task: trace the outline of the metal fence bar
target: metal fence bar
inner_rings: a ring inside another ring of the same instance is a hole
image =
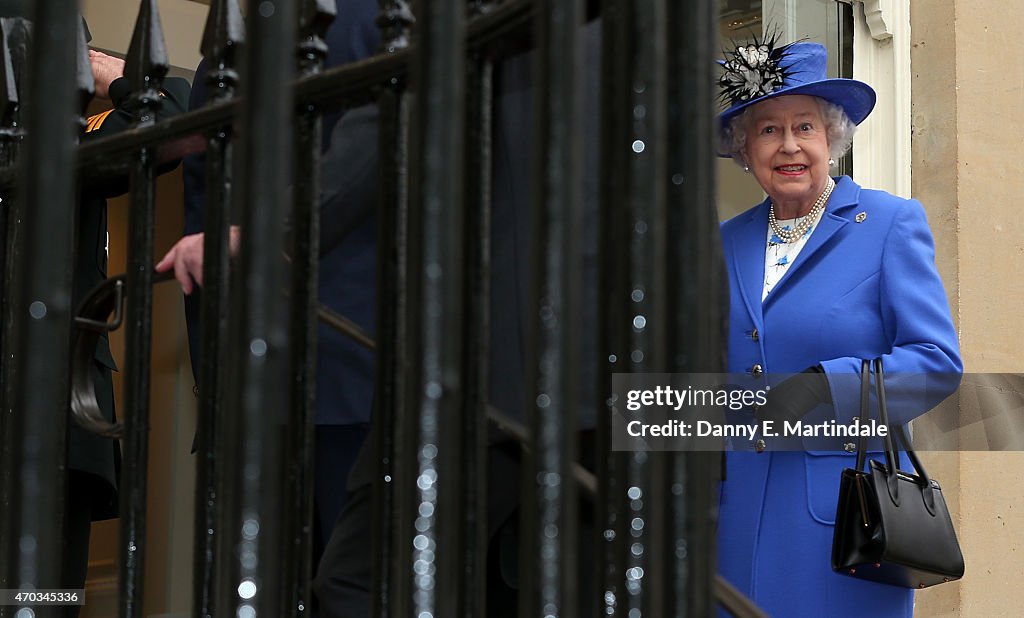
[[[130,206],[127,255],[127,293],[125,345],[125,362],[130,371],[126,372],[124,390],[125,437],[123,443],[123,457],[129,464],[122,467],[120,489],[121,532],[120,537],[120,617],[127,618],[142,615],[146,536],[145,516],[148,457],[152,300],[153,246],[155,215],[155,161],[152,149],[144,148],[139,152],[130,174]],[[153,124],[160,105],[159,92],[161,81],[169,68],[156,0],[142,0],[125,65],[125,76],[131,84],[133,92],[130,104],[136,125]]]
[[[236,2],[214,0],[210,19],[213,105],[160,128],[140,128],[80,150],[87,157],[141,151],[132,168],[132,210],[129,271],[127,425],[121,616],[141,613],[150,328],[154,164],[181,151],[188,132],[209,131],[204,365],[196,517],[195,615],[297,615],[308,610],[311,422],[317,279],[319,102],[367,100],[369,86],[381,84],[380,345],[376,416],[379,466],[374,495],[374,615],[474,616],[486,613],[484,429],[487,407],[489,321],[492,61],[509,48],[487,44],[535,19],[536,71],[535,218],[537,302],[531,305],[532,350],[527,354],[530,432],[519,426],[520,438],[528,438],[529,494],[524,522],[535,570],[524,584],[522,615],[576,615],[576,451],[579,284],[582,204],[579,54],[576,27],[584,18],[583,0],[527,0],[424,3],[411,54],[409,6],[402,0],[381,0],[385,55],[339,70],[321,71],[322,35],[335,5],[326,0],[275,0],[251,0],[246,103],[230,101],[237,77],[231,57],[241,39]],[[710,79],[713,1],[685,7],[662,0],[603,0],[606,82],[603,102],[601,372],[720,369],[722,281],[714,208]],[[599,579],[601,615],[707,615],[711,605],[715,459],[687,454],[610,454],[607,413],[598,430]],[[165,66],[155,0],[144,0],[129,62],[139,126],[151,123]],[[245,133],[241,273],[230,286],[235,321],[226,321],[228,207],[231,196],[231,120],[238,113]],[[37,276],[26,236],[16,248],[21,286],[10,288],[9,312],[34,306],[30,284],[60,280]],[[4,433],[22,431],[25,420],[6,413],[32,398],[56,397],[27,387],[39,379],[12,365],[4,368],[19,384],[4,401]],[[291,139],[289,120],[297,108],[298,133],[292,244],[283,239]],[[3,345],[21,359],[29,338],[7,324]],[[4,533],[25,530],[24,512],[3,515]],[[292,258],[291,311],[280,300],[288,284],[283,252]],[[299,79],[289,54],[297,26],[301,25]],[[53,472],[40,455],[18,473]],[[46,185],[28,191],[74,193],[73,185],[55,188],[48,173]],[[50,240],[44,267],[61,267]],[[405,75],[413,76],[415,100],[405,94]],[[29,451],[11,446],[4,465]],[[113,171],[119,163],[88,164],[86,168]],[[8,478],[4,495],[17,500],[13,482]],[[62,309],[51,302],[44,317],[49,320]],[[668,235],[701,243],[667,243]],[[602,385],[599,399],[616,405]],[[40,3],[41,16],[59,3]]]
[[[467,61],[465,186],[466,214],[464,237],[465,273],[464,301],[465,330],[463,357],[464,403],[462,434],[464,453],[465,487],[462,506],[465,525],[463,553],[461,560],[464,585],[463,616],[470,617],[487,615],[486,581],[487,519],[487,492],[486,455],[490,330],[491,236],[493,63],[483,54],[471,52]],[[470,1],[468,11],[470,18],[485,14],[495,7],[492,1]]]
[[[665,337],[667,282],[664,258],[666,248],[664,172],[666,168],[664,143],[665,117],[665,4],[659,0],[635,2],[606,1],[601,8],[604,25],[604,106],[602,236],[603,258],[603,360],[607,373],[664,371],[667,353]],[[658,454],[610,452],[609,417],[618,404],[606,390],[601,394],[608,407],[598,427],[598,454],[604,454],[599,466],[599,520],[603,526],[603,592],[600,600],[606,614],[625,615],[638,612],[650,615],[665,615],[667,579],[663,579],[656,566],[665,548],[661,544],[667,522],[657,496],[668,474],[666,457]]]
[[[392,611],[399,615],[397,608],[408,608],[410,580],[406,568],[411,562],[412,544],[400,542],[413,525],[415,498],[412,485],[398,481],[414,477],[416,459],[414,454],[416,415],[413,407],[408,364],[414,353],[410,295],[410,220],[408,191],[410,99],[403,83],[396,83],[395,87],[384,90],[379,101],[381,122],[381,216],[378,220],[380,285],[378,292],[379,314],[378,333],[384,345],[378,349],[377,398],[373,419],[382,429],[377,433],[378,473],[374,480],[374,547],[378,548],[374,558],[374,616],[390,616]]]
[[[243,142],[239,207],[242,228],[238,285],[232,285],[228,351],[229,364],[235,373],[229,382],[226,400],[228,409],[238,413],[239,433],[238,470],[231,470],[226,493],[236,493],[237,508],[226,515],[232,522],[222,530],[231,543],[229,579],[220,583],[228,598],[218,605],[217,616],[286,615],[284,605],[291,594],[280,586],[280,560],[285,544],[283,525],[284,467],[290,386],[287,382],[289,337],[285,306],[280,296],[286,281],[283,232],[289,195],[289,154],[292,143],[291,122],[284,122],[294,111],[291,83],[295,72],[294,46],[297,22],[295,0],[250,0],[247,11],[248,25],[243,87],[246,101],[242,116]]]
[[[10,47],[11,37],[8,33],[8,29],[12,27],[19,27],[9,18],[0,18],[0,166],[9,166],[15,164],[17,147],[24,133],[17,122],[20,99],[18,85],[18,74],[24,71],[26,67],[20,65],[16,70]],[[0,211],[6,212],[6,207],[0,207]],[[6,233],[0,237],[6,238]]]
[[[623,28],[626,22],[628,2],[624,0],[603,0],[601,7],[602,25],[601,148],[600,197],[600,246],[609,248],[599,254],[599,298],[610,299],[628,292],[628,275],[625,262],[610,248],[629,246],[629,223],[622,205],[626,202],[628,186],[622,170],[629,119],[616,110],[628,109],[627,55],[622,52],[628,40]],[[594,576],[599,588],[598,614],[608,616],[627,615],[619,608],[625,601],[623,575],[625,571],[625,556],[618,538],[625,532],[621,523],[626,515],[620,498],[626,490],[626,460],[622,454],[611,452],[610,418],[616,404],[612,397],[609,378],[612,373],[628,371],[628,331],[621,327],[628,319],[628,312],[621,302],[606,302],[598,306],[599,341],[598,402],[604,403],[597,416],[595,452],[598,484],[596,515],[598,534]]]
[[[313,528],[314,428],[318,324],[318,296],[320,229],[320,160],[322,136],[322,112],[317,106],[296,107],[295,166],[294,201],[289,252],[292,265],[290,303],[291,411],[288,428],[289,436],[287,499],[289,507],[285,512],[286,549],[284,556],[286,563],[294,565],[284,573],[285,615],[311,615],[312,539]],[[327,53],[325,34],[336,14],[335,0],[301,0],[299,6],[298,74],[313,75],[322,70]]]
[[[8,289],[18,289],[8,267],[13,267],[13,261],[7,259],[14,246],[14,234],[8,232],[15,230],[17,222],[16,201],[11,191],[4,191],[0,196],[0,504],[11,504],[15,466],[13,458],[14,445],[18,439],[13,430],[9,402],[14,393],[7,351],[11,345],[7,328],[9,307]],[[18,115],[20,98],[18,79],[27,74],[27,53],[12,52],[12,46],[26,45],[26,41],[19,41],[19,30],[24,30],[23,19],[0,18],[0,113],[0,165],[14,167],[24,134]],[[7,519],[0,513],[0,588],[10,588],[7,558],[12,537]]]
[[[577,434],[580,401],[579,358],[582,263],[583,196],[582,183],[582,54],[579,32],[584,19],[582,1],[539,1],[535,25],[536,62],[535,66],[532,222],[534,288],[528,318],[530,338],[526,365],[528,373],[526,402],[531,425],[531,471],[525,492],[524,517],[530,521],[520,524],[531,550],[522,557],[533,564],[531,575],[523,581],[520,597],[520,616],[560,615],[569,618],[577,615],[577,567],[578,511],[576,486],[571,469],[577,458]]]
[[[5,401],[6,431],[17,438],[9,446],[13,472],[6,480],[12,483],[3,493],[12,501],[3,510],[1,534],[8,539],[5,555],[0,556],[10,577],[8,587],[60,587],[63,550],[62,532],[65,482],[65,447],[69,383],[72,270],[76,216],[73,174],[76,102],[75,47],[77,32],[74,5],[69,1],[47,0],[37,2],[33,13],[36,23],[47,23],[48,29],[39,29],[28,76],[26,125],[32,130],[26,142],[26,157],[32,161],[47,160],[47,165],[25,166],[20,194],[24,208],[18,210],[12,226],[18,229],[10,255],[15,284],[6,287],[7,303],[3,334],[7,376],[11,388]],[[12,612],[33,611],[14,606]]]
[[[630,120],[624,123],[626,130],[616,148],[625,158],[624,165],[627,175],[627,238],[622,250],[627,253],[628,272],[627,288],[618,290],[606,301],[622,305],[622,322],[614,326],[629,333],[629,371],[635,373],[663,371],[667,361],[667,340],[664,333],[667,328],[666,302],[670,289],[665,271],[666,229],[664,225],[666,202],[664,178],[666,169],[665,110],[665,4],[663,0],[640,0],[630,4],[624,27],[628,45],[620,51],[627,57],[626,82],[629,92],[625,107],[615,111]],[[664,511],[659,507],[667,473],[665,453],[637,453],[627,454],[627,488],[622,498],[625,517],[620,523],[622,533],[619,539],[625,554],[625,595],[622,612],[638,610],[647,615],[667,615],[664,590],[669,580],[659,567],[659,556],[664,551],[665,529]]]
[[[413,350],[408,336],[407,313],[408,276],[407,265],[408,218],[408,129],[409,107],[403,84],[390,88],[385,88],[379,100],[380,120],[380,165],[381,177],[380,212],[378,220],[378,337],[375,394],[374,422],[380,429],[376,432],[375,443],[377,473],[374,478],[372,544],[375,549],[371,567],[373,582],[371,616],[390,617],[393,604],[401,605],[407,598],[407,580],[400,565],[407,565],[412,545],[398,542],[403,530],[411,529],[412,489],[405,490],[397,481],[414,474],[405,463],[413,455],[404,448],[414,416],[407,413],[408,386],[403,365]]]
[[[414,496],[411,484],[401,480],[413,478],[415,459],[412,451],[416,411],[409,405],[410,389],[405,362],[412,357],[414,348],[409,329],[408,278],[409,228],[409,151],[408,147],[410,103],[405,80],[395,77],[386,84],[379,97],[379,182],[377,326],[378,339],[373,422],[378,429],[375,433],[376,474],[373,480],[372,564],[371,616],[386,618],[393,615],[408,615],[410,600],[408,566],[411,562],[412,545],[402,541],[406,532],[412,529]],[[403,0],[381,0],[378,24],[382,30],[378,57],[395,56],[409,47],[413,14]]]
[[[223,553],[218,554],[217,543],[223,536],[217,517],[218,509],[222,509],[224,456],[221,420],[224,414],[225,345],[228,329],[229,277],[229,220],[232,190],[232,127],[224,125],[213,130],[208,136],[205,162],[204,245],[203,284],[201,315],[202,341],[197,438],[196,489],[193,557],[193,615],[203,618],[212,618],[218,589],[214,578],[216,561],[225,559]],[[210,7],[200,50],[211,63],[207,74],[196,79],[205,79],[210,93],[209,100],[214,103],[232,99],[238,84],[237,52],[244,40],[244,26],[237,0],[215,0]]]
[[[667,140],[669,163],[667,175],[668,209],[666,222],[670,239],[688,238],[687,242],[669,242],[667,258],[669,280],[674,284],[669,300],[671,371],[681,372],[719,373],[725,370],[724,356],[726,345],[724,308],[728,301],[724,265],[718,233],[715,186],[716,170],[714,102],[714,63],[718,42],[716,2],[709,0],[687,3],[668,3],[669,48],[667,85],[669,98]],[[717,487],[720,475],[721,454],[706,452],[671,453],[670,485],[661,489],[670,510],[665,571],[671,578],[673,603],[666,609],[669,616],[710,616],[715,612]]]
[[[24,73],[26,67],[22,66],[15,68],[10,47],[11,38],[7,29],[20,27],[9,18],[0,18],[0,167],[14,166],[19,145],[24,133],[18,121],[19,95],[17,81],[18,73]],[[7,254],[8,224],[14,200],[10,194],[5,194],[0,200],[0,316],[6,315],[5,275],[7,270]],[[4,338],[0,336],[0,372],[4,364]],[[6,415],[0,413],[0,436],[8,436],[3,432]],[[0,410],[3,410],[4,389],[0,388]],[[5,469],[1,474],[8,475],[11,470]]]
[[[410,298],[423,300],[412,307],[418,314],[419,328],[413,328],[419,359],[411,377],[415,405],[419,408],[416,476],[413,480],[417,489],[416,519],[412,539],[412,607],[414,615],[462,616],[463,580],[459,567],[464,539],[460,500],[465,487],[462,435],[456,428],[463,427],[462,381],[461,376],[464,332],[462,328],[462,266],[463,188],[460,176],[463,170],[463,111],[465,103],[465,4],[460,2],[423,3],[413,35],[418,52],[413,57],[412,72],[416,98],[413,112],[411,206],[416,221],[410,225],[410,233],[419,236],[417,250],[410,255],[410,280],[419,291]]]

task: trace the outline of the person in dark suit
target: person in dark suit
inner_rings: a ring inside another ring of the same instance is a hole
[[[90,522],[117,517],[116,471],[119,454],[116,442],[89,432],[72,423],[68,430],[69,501],[67,528],[69,537],[66,586],[72,588],[83,588],[87,569]],[[74,305],[105,279],[107,263],[106,199],[122,194],[127,190],[127,178],[117,178],[97,186],[88,186],[81,198],[79,214],[79,239],[74,282]],[[86,142],[115,134],[133,125],[132,115],[128,108],[132,93],[128,80],[123,77],[124,61],[91,49],[89,55],[95,81],[96,99],[111,101],[112,109],[88,118],[82,141]],[[97,344],[93,377],[98,404],[107,421],[114,423],[114,402],[111,372],[117,369],[105,333]],[[162,84],[160,117],[165,118],[184,112],[191,85],[183,78],[166,78]],[[161,172],[171,171],[177,163],[161,165]]]
[[[488,403],[509,416],[525,424],[527,415],[524,394],[526,380],[527,318],[531,285],[530,189],[533,122],[532,54],[519,54],[496,65],[494,83],[493,176],[491,238],[490,322]],[[349,481],[350,498],[325,550],[314,585],[323,618],[355,618],[369,615],[371,535],[372,484],[375,460],[372,435],[360,454]],[[586,54],[584,85],[585,99],[584,222],[584,310],[582,318],[582,389],[585,396],[580,425],[585,431],[594,427],[596,353],[598,154],[600,20],[588,24],[582,32]],[[522,472],[519,444],[493,433],[487,453],[488,616],[517,616],[519,480]],[[335,204],[348,218],[372,217],[377,198],[373,187],[359,187],[376,179],[376,174],[360,175],[351,171],[377,164],[376,139],[377,109],[370,106],[351,110],[336,126],[332,143],[332,173],[341,177],[348,188]],[[587,581],[592,562],[589,537],[581,545],[581,582]],[[580,615],[592,615],[587,585],[580,584]],[[594,438],[587,436],[579,441],[585,453]],[[581,536],[589,533],[585,525],[580,527]]]
[[[320,325],[317,346],[317,377],[315,423],[314,499],[315,503],[313,559],[315,565],[347,497],[346,477],[367,434],[373,399],[374,354],[326,325]],[[372,218],[351,219],[340,225],[337,210],[330,206],[351,188],[338,174],[330,148],[332,128],[344,114],[344,110],[325,113],[323,120],[324,159],[321,188],[324,217],[322,224],[319,301],[352,320],[368,333],[375,332],[376,268],[376,227]],[[185,235],[156,266],[158,272],[173,270],[186,295],[185,304],[193,371],[197,381],[200,364],[200,299],[192,284],[202,284],[203,243],[205,188],[205,158],[200,155],[185,158]],[[336,0],[337,16],[325,35],[328,51],[325,66],[331,68],[371,56],[378,47],[380,36],[375,20],[380,9],[376,0]],[[207,62],[204,58],[198,68],[189,108],[196,109],[205,104],[208,96],[205,81]],[[376,189],[375,176],[357,186]],[[237,246],[238,227],[231,227],[232,245]],[[371,165],[355,172],[376,174]],[[343,238],[335,232],[346,225]]]
[[[70,422],[67,435],[68,496],[65,514],[65,557],[61,585],[66,588],[82,589],[86,579],[91,522],[117,517],[117,472],[119,453],[116,442],[89,432]],[[105,280],[107,267],[107,238],[106,199],[122,194],[128,189],[126,178],[112,178],[101,182],[83,182],[78,215],[78,240],[73,281],[72,304],[76,307],[90,291]],[[123,77],[124,60],[90,49],[89,58],[95,84],[95,99],[110,103],[111,109],[88,118],[81,142],[88,142],[115,134],[131,126],[134,121],[128,107],[132,97],[131,84]],[[32,44],[31,6],[27,3],[1,2],[0,16],[7,17],[5,29],[13,67],[27,67]],[[103,333],[96,346],[91,376],[99,409],[108,422],[113,423],[115,418],[112,372],[117,368],[110,351],[107,337]],[[160,118],[184,112],[191,86],[185,79],[167,77],[162,84]],[[77,617],[79,606],[66,606],[64,615]],[[172,169],[176,164],[161,166],[161,171]],[[22,76],[16,75],[19,86]]]

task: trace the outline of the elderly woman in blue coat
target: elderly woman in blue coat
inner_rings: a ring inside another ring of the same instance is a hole
[[[768,199],[721,225],[723,247],[730,279],[729,371],[744,374],[754,387],[768,385],[769,375],[793,374],[769,391],[766,405],[750,412],[759,420],[788,421],[852,423],[858,412],[857,386],[861,359],[883,358],[891,422],[904,424],[949,396],[963,368],[945,291],[935,268],[933,241],[921,203],[861,187],[847,176],[832,178],[830,168],[849,147],[856,127],[874,107],[875,91],[857,80],[826,78],[826,51],[820,44],[802,42],[779,47],[767,42],[738,48],[724,64],[721,91],[728,108],[720,115],[721,151],[754,176]],[[830,553],[841,471],[853,465],[853,454],[803,442],[799,451],[772,450],[769,437],[752,442],[749,452],[729,452],[720,510],[720,570],[727,579],[773,616],[912,616],[913,594],[910,590],[849,577],[832,571]],[[889,376],[954,376],[954,380],[890,380]]]

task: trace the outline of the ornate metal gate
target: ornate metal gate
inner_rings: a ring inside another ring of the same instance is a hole
[[[47,25],[26,64],[12,60],[7,37],[0,44],[0,183],[4,252],[2,588],[58,587],[65,431],[71,396],[72,334],[113,312],[127,330],[123,431],[92,419],[92,428],[122,438],[120,616],[139,616],[142,608],[153,265],[153,172],[160,163],[205,150],[208,176],[202,354],[193,613],[198,616],[288,616],[308,612],[312,409],[316,321],[321,318],[377,351],[374,567],[374,616],[484,616],[484,444],[495,429],[520,442],[526,467],[521,526],[520,616],[576,616],[578,510],[587,509],[595,527],[594,604],[604,616],[709,616],[716,597],[735,611],[748,611],[714,576],[717,458],[706,453],[612,453],[608,440],[611,372],[712,372],[722,370],[723,292],[714,190],[712,66],[717,38],[714,0],[476,0],[441,2],[380,1],[381,49],[372,59],[323,71],[324,31],[336,16],[330,0],[251,0],[246,31],[236,0],[212,0],[202,50],[210,65],[211,104],[155,124],[147,107],[168,67],[155,0],[143,0],[126,72],[138,96],[136,128],[78,147],[74,123],[57,121],[81,113],[92,87],[73,1],[36,0],[34,22]],[[533,304],[524,313],[531,342],[525,357],[524,410],[500,410],[488,404],[487,348],[489,299],[491,218],[492,112],[495,65],[530,48],[535,57]],[[318,309],[319,168],[321,112],[375,100],[380,108],[379,315],[376,340]],[[131,211],[128,272],[108,282],[94,315],[76,317],[70,302],[76,196],[89,182],[118,175],[130,177]],[[600,199],[598,220],[583,220],[583,106],[587,96],[600,97]],[[600,92],[587,92],[577,74],[583,60],[580,25],[600,20],[602,66]],[[588,308],[581,289],[580,244],[586,227],[599,229],[599,303]],[[598,353],[583,358],[575,316],[597,311]],[[234,269],[229,266],[227,229],[233,202],[246,232]],[[596,432],[579,434],[582,388],[597,388]],[[577,369],[588,362],[599,377],[593,386],[581,384]],[[596,470],[578,464],[580,450],[596,452]]]

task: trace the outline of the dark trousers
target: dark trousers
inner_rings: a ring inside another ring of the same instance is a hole
[[[348,497],[348,475],[369,431],[369,424],[323,424],[315,427],[314,498],[313,544],[312,551],[314,574],[329,537]],[[184,307],[188,325],[189,349],[195,383],[199,384],[199,375],[201,344],[200,322],[201,310],[201,291],[197,290],[191,294],[184,296]],[[193,452],[197,449],[194,439]]]
[[[324,552],[314,583],[314,590],[320,602],[320,618],[365,618],[370,615],[371,561],[372,551],[372,485],[363,483],[353,489]],[[487,512],[489,537],[486,561],[487,618],[514,618],[518,613],[518,551],[519,489],[522,470],[517,445],[501,444],[488,447],[487,478],[488,494]],[[581,520],[578,529],[580,553],[577,560],[580,574],[578,580],[580,617],[592,615],[592,587],[586,583],[592,580],[594,540],[595,533],[591,516],[592,504],[584,500],[580,506]]]
[[[102,493],[107,493],[104,481],[95,475],[71,469],[68,475],[68,491],[65,511],[64,556],[61,578],[61,586],[66,589],[84,589],[88,567],[89,547],[94,498]],[[81,607],[68,605],[60,607],[60,615],[65,618],[77,618]]]
[[[320,425],[315,428],[314,501],[314,517],[313,560],[314,574],[332,531],[349,497],[348,484],[348,476],[369,431],[369,425]]]

